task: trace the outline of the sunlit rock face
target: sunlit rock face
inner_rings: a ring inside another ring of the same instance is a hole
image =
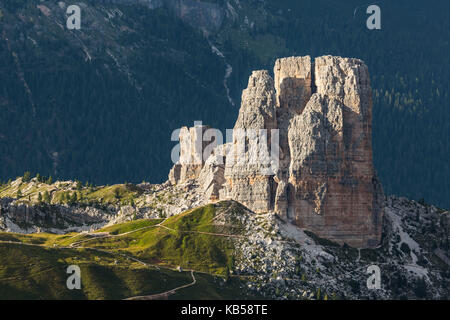
[[[278,61],[275,67],[275,79],[281,79],[287,75],[297,75],[297,78],[289,81],[299,87],[287,90],[289,97],[284,97],[283,89],[277,91],[279,106],[282,110],[284,100],[294,112],[290,114],[288,122],[289,169],[287,175],[285,168],[281,168],[279,190],[277,190],[274,209],[278,214],[299,227],[307,229],[325,238],[359,247],[368,247],[375,246],[380,242],[384,194],[373,169],[371,137],[372,105],[372,94],[367,66],[361,60],[327,56],[317,58],[310,64],[309,57],[290,58],[288,73],[278,66],[283,65]],[[302,83],[310,88],[301,88]],[[306,72],[309,67],[311,72]]]
[[[324,238],[358,247],[373,247],[380,243],[384,196],[373,167],[371,137],[372,107],[372,93],[367,66],[359,59],[324,56],[313,60],[307,56],[285,58],[276,60],[273,79],[267,71],[255,71],[250,77],[247,89],[243,91],[241,108],[233,133],[233,139],[207,160],[196,166],[175,166],[171,173],[171,180],[177,183],[202,176],[198,180],[207,196],[207,200],[232,199],[240,202],[256,213],[275,212],[283,219],[297,226],[311,231]],[[279,151],[276,170],[266,162],[262,163],[251,161],[253,155],[257,153],[262,142],[268,153],[274,145]],[[267,130],[267,136],[247,136],[241,140],[242,130]],[[271,130],[277,130],[277,137],[271,135]],[[181,144],[182,151],[191,147]]]
[[[274,85],[274,81],[267,71],[254,71],[249,79],[248,86],[243,92],[241,106],[238,118],[233,131],[233,140],[230,144],[230,149],[228,154],[224,173],[226,182],[225,187],[224,198],[236,200],[247,206],[256,212],[268,212],[271,208],[271,198],[273,191],[273,181],[272,176],[266,173],[269,163],[262,163],[258,157],[259,147],[266,143],[268,148],[271,144],[260,135],[260,129],[267,129],[269,132],[277,127],[276,118],[276,98]]]
[[[374,246],[379,243],[381,235],[381,224],[383,208],[383,193],[374,171],[372,157],[371,132],[372,110],[372,95],[367,67],[361,60],[327,56],[316,58],[314,65],[314,92],[300,115],[295,116],[290,120],[289,135],[289,144],[291,156],[287,197],[288,206],[286,214],[288,220],[299,226],[310,230],[325,238],[359,247]]]
[[[203,155],[203,151],[206,147],[208,143],[203,140],[203,136],[208,127],[201,125],[190,128],[184,127],[180,129],[179,136],[179,141],[180,149],[179,160],[170,171],[169,178],[170,183],[174,185],[178,184],[182,184],[188,181],[198,179],[205,162]]]

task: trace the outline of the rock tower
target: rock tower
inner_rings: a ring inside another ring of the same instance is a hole
[[[309,56],[284,58],[276,61],[273,79],[267,70],[254,71],[250,77],[247,89],[243,90],[241,107],[234,131],[241,129],[266,129],[269,133],[273,128],[278,130],[279,163],[276,172],[267,172],[262,164],[246,162],[247,156],[241,157],[241,161],[229,161],[229,151],[239,143],[234,132],[232,141],[216,148],[214,154],[208,159],[195,165],[195,169],[178,163],[172,171],[172,181],[174,171],[193,173],[188,176],[198,181],[208,200],[231,199],[241,202],[256,213],[275,212],[283,219],[301,228],[311,231],[324,238],[358,247],[374,247],[380,242],[384,194],[373,167],[372,152],[372,93],[367,66],[359,59],[330,56],[317,57],[313,62]],[[268,133],[267,149],[276,141]],[[252,147],[245,147],[243,152],[247,155],[253,152]]]

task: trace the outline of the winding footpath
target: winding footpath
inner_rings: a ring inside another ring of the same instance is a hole
[[[191,269],[191,276],[193,281],[191,283],[166,291],[162,293],[150,295],[132,297],[123,300],[151,300],[164,299],[168,299],[169,296],[174,294],[179,290],[190,287],[196,284],[196,280],[193,269],[192,271]]]
[[[129,260],[134,261],[143,265],[146,267],[153,267],[159,270],[161,269],[158,265],[150,264],[131,256],[122,253],[110,251],[93,247],[89,247],[79,246],[82,244],[90,241],[109,238],[120,237],[134,233],[142,230],[159,227],[175,232],[186,233],[194,233],[211,235],[215,236],[234,237],[238,238],[242,236],[224,234],[203,232],[197,231],[186,231],[176,230],[163,225],[162,225],[167,219],[153,226],[144,227],[134,230],[116,235],[98,233],[92,238],[73,243],[68,246],[51,246],[43,244],[33,244],[16,241],[4,241],[0,240],[0,244],[12,244],[54,249],[58,250],[67,249],[85,249],[102,253],[123,257]],[[194,274],[194,270],[191,271],[192,282],[188,284],[177,287],[161,293],[156,294],[132,297],[123,300],[145,300],[168,299],[169,296],[174,294],[178,291],[195,285],[197,281]],[[0,281],[5,280],[11,280],[17,278],[15,277],[0,279]],[[72,239],[83,234],[78,234],[68,239]],[[39,273],[49,270],[45,269],[38,272]],[[85,235],[91,235],[94,233],[88,233]],[[169,268],[167,269],[174,270]]]

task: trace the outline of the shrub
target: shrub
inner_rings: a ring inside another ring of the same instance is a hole
[[[30,182],[31,180],[31,173],[27,171],[27,172],[24,173],[22,181],[25,182]]]
[[[50,203],[51,202],[51,198],[49,192],[47,191],[45,191],[43,195],[43,201],[47,203]]]

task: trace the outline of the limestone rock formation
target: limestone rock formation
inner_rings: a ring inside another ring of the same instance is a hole
[[[192,178],[197,180],[206,196],[206,201],[221,199],[232,199],[242,203],[256,213],[273,211],[285,220],[328,239],[358,247],[374,247],[380,242],[384,195],[373,168],[371,137],[372,105],[372,94],[367,66],[359,59],[325,56],[316,58],[314,62],[307,56],[284,58],[276,61],[273,80],[268,71],[254,71],[250,78],[248,88],[243,91],[241,108],[233,133],[233,139],[205,162],[200,162],[197,166],[178,164],[172,169],[170,180],[175,184]],[[193,142],[199,140],[198,135],[188,137],[183,138],[191,143],[181,143],[181,150],[192,150]],[[276,166],[271,152],[274,148],[278,150]],[[184,127],[185,133],[191,131]]]
[[[247,89],[242,92],[242,103],[238,118],[233,131],[233,137],[228,154],[224,173],[226,182],[225,198],[233,199],[247,206],[257,212],[268,212],[271,208],[271,201],[273,190],[273,180],[270,174],[266,174],[270,169],[270,160],[267,154],[261,154],[261,150],[267,151],[270,146],[269,137],[271,130],[277,128],[276,117],[276,98],[273,80],[267,71],[254,71],[250,77]],[[267,130],[266,135],[259,130]],[[268,146],[262,148],[264,144]]]
[[[311,59],[308,55],[304,57],[291,57],[279,59],[276,61],[274,69],[276,94],[277,96],[277,127],[279,130],[279,169],[275,177],[276,187],[274,209],[282,218],[287,219],[288,199],[289,169],[291,154],[288,138],[290,122],[293,117],[301,113],[310,99],[313,88],[313,76]]]
[[[243,92],[242,97],[242,104],[235,127],[235,129],[275,129],[277,126],[275,110],[276,102],[276,97],[274,85],[274,82],[268,71],[264,70],[262,71],[254,71],[249,79],[248,86]]]
[[[275,81],[275,87],[277,94],[277,105],[283,109],[288,109],[297,113],[300,114],[311,96],[313,75],[311,58],[308,56],[303,57],[291,57],[279,59],[276,61],[274,69]]]
[[[169,180],[173,185],[187,182],[189,180],[194,180],[198,178],[205,162],[203,155],[203,151],[207,144],[203,140],[203,135],[208,126],[198,125],[192,128],[184,127],[180,129],[179,136],[180,151],[179,160],[170,171],[169,176]]]
[[[87,230],[93,226],[101,226],[105,224],[117,214],[115,208],[100,209],[88,206],[84,207],[72,207],[56,204],[51,205],[45,204],[34,205],[30,203],[22,203],[11,198],[0,198],[0,231],[6,230],[12,232],[37,232],[40,228],[50,232],[63,232],[63,230]]]
[[[214,149],[213,153],[207,160],[204,166],[201,171],[198,179],[201,190],[203,194],[203,198],[209,201],[215,201],[220,199],[223,186],[226,182],[224,173],[225,171],[226,148],[230,146],[226,144],[224,145],[218,146]]]
[[[289,130],[289,140],[291,159],[289,171],[288,218],[299,226],[313,231],[323,237],[358,246],[374,246],[379,242],[381,233],[382,191],[373,169],[371,138],[371,122],[372,96],[367,67],[360,60],[326,56],[315,59],[315,84],[317,89],[301,114],[293,118]]]

